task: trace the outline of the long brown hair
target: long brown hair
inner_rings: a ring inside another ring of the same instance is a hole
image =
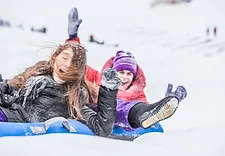
[[[86,105],[94,103],[94,99],[96,98],[95,91],[93,90],[95,90],[91,83],[87,81],[85,77],[86,69],[86,55],[87,49],[86,51],[85,47],[80,44],[73,42],[69,42],[71,43],[66,43],[58,46],[51,56],[49,61],[40,61],[38,62],[34,65],[30,67],[26,68],[26,70],[13,78],[13,79],[9,80],[8,83],[17,90],[22,89],[25,84],[27,80],[28,79],[32,76],[45,75],[51,75],[52,77],[54,65],[57,56],[64,50],[68,48],[71,48],[73,52],[73,57],[71,61],[71,67],[69,67],[68,72],[61,72],[57,73],[62,80],[65,81],[65,85],[67,89],[67,91],[64,96],[67,97],[69,105],[69,112],[72,118],[78,119],[82,119],[82,116],[80,112],[80,107],[85,104]],[[86,90],[84,91],[82,93],[82,90]]]

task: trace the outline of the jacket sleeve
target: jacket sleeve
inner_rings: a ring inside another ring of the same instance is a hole
[[[80,44],[80,38],[79,37],[75,37],[75,38],[65,40],[66,43],[72,42],[76,42]]]
[[[107,137],[111,134],[114,124],[116,116],[116,97],[118,90],[108,90],[102,86],[101,85],[99,91],[98,104],[98,112],[93,111],[92,109],[86,106],[83,106],[81,110],[81,113],[87,125],[92,131],[95,135],[101,136],[103,137]]]
[[[117,96],[117,98],[123,99],[124,101],[129,102],[135,100],[144,101],[142,102],[148,103],[147,99],[145,95],[144,91],[135,92],[133,91],[128,91],[130,92],[119,90]]]
[[[99,76],[99,72],[88,65],[87,66],[86,73],[86,77],[88,81],[94,84],[98,84],[100,74]]]

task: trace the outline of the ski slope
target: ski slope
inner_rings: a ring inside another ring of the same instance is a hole
[[[54,134],[35,137],[8,137],[0,138],[0,156],[12,155],[23,156],[28,155],[37,156],[50,154],[55,156],[68,154],[87,155],[135,155],[139,154],[179,156],[201,155],[206,156],[225,156],[225,103],[223,98],[225,94],[225,75],[224,71],[225,63],[225,23],[224,19],[225,9],[225,2],[221,0],[193,0],[188,4],[169,5],[163,4],[150,9],[150,0],[144,0],[140,1],[116,0],[107,1],[103,0],[71,0],[57,1],[51,0],[47,1],[41,0],[32,1],[26,0],[17,1],[9,0],[0,0],[0,18],[11,21],[12,28],[0,27],[0,73],[6,78],[10,78],[39,60],[48,59],[54,47],[63,42],[67,37],[67,14],[72,7],[76,6],[83,20],[79,32],[81,42],[88,48],[88,64],[99,70],[107,59],[121,49],[131,51],[145,72],[147,83],[146,94],[150,102],[155,102],[163,97],[168,83],[185,86],[188,92],[188,96],[181,104],[175,115],[161,123],[165,130],[164,134],[153,133],[142,136],[133,142],[129,142],[96,137],[77,135]],[[88,43],[89,34],[94,34],[98,39],[110,44],[119,43],[119,47],[102,46]],[[47,34],[36,33],[29,30],[32,25],[37,27],[47,26]],[[206,37],[206,28],[210,26],[211,30],[216,26],[218,30],[217,38],[211,33]],[[17,28],[18,24],[23,24],[24,30]]]

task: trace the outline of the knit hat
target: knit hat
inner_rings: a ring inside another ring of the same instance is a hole
[[[115,71],[128,70],[133,73],[134,76],[136,76],[137,70],[137,64],[134,57],[131,52],[122,51],[121,49],[121,51],[117,51],[115,58],[114,56],[113,65],[113,69],[117,70]]]

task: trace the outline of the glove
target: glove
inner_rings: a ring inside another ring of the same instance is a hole
[[[77,8],[74,7],[74,9],[73,7],[69,13],[68,18],[69,23],[68,26],[68,34],[70,39],[72,39],[76,37],[77,37],[79,27],[82,21],[82,19],[79,19],[78,12],[77,13]]]
[[[35,76],[37,77],[32,77],[27,80],[25,85],[24,88],[21,89],[19,93],[20,100],[23,104],[24,105],[27,99],[32,100],[36,99],[40,94],[46,87],[49,82],[49,81],[46,80],[48,79],[44,77],[46,76]]]
[[[185,97],[186,99],[187,93],[186,89],[182,86],[178,86],[174,92],[172,92],[173,86],[172,84],[168,84],[167,90],[165,94],[165,97],[172,96],[176,97],[180,103]]]
[[[102,74],[102,78],[101,82],[102,86],[103,86],[111,90],[117,90],[121,84],[121,81],[117,72],[115,72],[117,71],[111,68],[108,68],[104,70]]]
[[[17,98],[13,96],[6,94],[0,94],[0,106],[6,108],[11,107],[14,102],[15,102]]]
[[[13,91],[12,87],[7,84],[7,82],[0,82],[0,94],[11,94]]]

